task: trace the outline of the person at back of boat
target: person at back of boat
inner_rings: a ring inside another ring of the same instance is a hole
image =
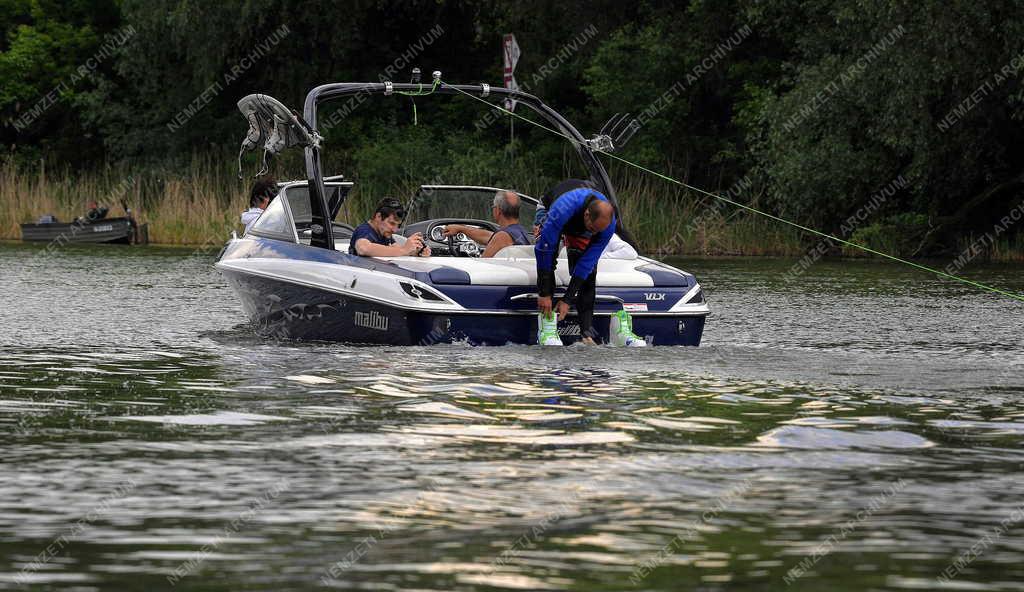
[[[548,208],[535,248],[538,289],[538,342],[543,345],[562,345],[557,332],[557,322],[564,319],[574,304],[577,312],[582,343],[595,344],[597,334],[593,327],[593,319],[596,300],[597,268],[599,260],[618,228],[615,208],[608,198],[587,181],[569,179],[550,189],[545,195],[543,201]],[[625,310],[620,310],[610,322],[610,337],[617,345],[646,346],[646,342],[632,333],[631,318]],[[555,269],[559,249],[564,239],[571,279],[558,303],[552,303],[555,286]]]
[[[87,202],[87,212],[84,217],[79,218],[80,221],[87,223],[95,222],[106,218],[109,208],[99,206],[95,200]]]
[[[424,241],[420,232],[404,239],[404,243],[398,243],[395,238],[395,233],[401,225],[406,213],[399,199],[384,197],[378,205],[370,219],[354,229],[350,242],[349,253],[355,255],[374,257],[403,256],[417,256],[430,257],[431,251]]]
[[[614,233],[616,216],[612,205],[606,197],[595,189],[585,186],[563,191],[556,191],[536,244],[535,249],[538,283],[538,308],[543,318],[547,318],[555,309],[559,321],[564,319],[572,305],[576,305],[582,339],[588,343],[594,343],[592,323],[596,291],[596,274],[597,262]],[[563,296],[556,304],[551,303],[555,287],[555,264],[563,238],[566,246],[571,280]]]
[[[612,236],[601,257],[604,259],[614,259],[633,260],[637,259],[639,255],[636,249],[620,237],[616,232]],[[544,205],[539,205],[536,210],[533,226],[533,236],[536,238],[540,236],[540,232],[547,215],[547,207]]]
[[[529,245],[530,241],[525,228],[519,224],[520,204],[520,197],[515,191],[501,190],[495,194],[492,210],[492,217],[499,226],[498,230],[493,232],[487,229],[458,224],[447,225],[444,232],[445,236],[453,236],[462,233],[477,243],[486,246],[481,257],[493,257],[505,247],[513,245]]]
[[[253,185],[250,192],[250,208],[241,214],[240,220],[245,227],[246,233],[260,216],[277,194],[277,185],[273,178],[266,178],[256,181]]]

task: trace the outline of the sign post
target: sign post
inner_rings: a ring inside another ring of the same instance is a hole
[[[505,89],[518,90],[518,85],[514,77],[515,68],[520,56],[520,49],[515,39],[514,35],[510,33],[503,36],[503,78]],[[514,99],[508,98],[505,102],[505,108],[510,111],[514,111],[516,104]],[[514,139],[514,119],[510,116],[510,147]]]

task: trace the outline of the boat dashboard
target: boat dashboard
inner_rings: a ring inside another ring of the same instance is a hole
[[[445,234],[448,226],[457,224],[477,229],[483,229],[493,233],[499,229],[498,225],[492,222],[476,219],[442,218],[413,223],[403,228],[401,234],[405,237],[410,237],[418,233],[422,235],[427,246],[429,246],[433,255],[438,256],[480,257],[484,247],[462,232],[449,236]]]

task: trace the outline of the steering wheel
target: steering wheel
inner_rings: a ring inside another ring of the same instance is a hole
[[[482,251],[477,243],[471,240],[456,242],[455,235],[446,237],[449,248],[449,254],[452,256],[481,257]]]
[[[407,236],[412,232],[422,232],[424,239],[435,246],[440,246],[447,249],[450,256],[465,256],[474,257],[479,256],[482,251],[476,243],[469,240],[465,242],[456,240],[454,236],[450,236],[443,239],[435,234],[439,233],[438,229],[453,224],[465,224],[487,229],[493,232],[499,229],[496,223],[484,220],[461,218],[442,218],[418,223],[406,231]]]

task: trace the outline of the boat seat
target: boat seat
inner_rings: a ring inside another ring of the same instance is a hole
[[[497,252],[493,257],[495,259],[535,259],[534,249],[534,245],[510,245]],[[613,255],[606,250],[602,255],[602,259],[614,259],[633,260],[637,259],[637,252],[631,248],[627,249]],[[560,249],[559,256],[560,260],[567,257],[564,246]]]
[[[500,250],[495,258],[437,257],[423,258],[404,256],[378,258],[396,264],[408,270],[428,273],[433,270],[444,267],[460,270],[469,276],[471,285],[535,286],[537,281],[536,264],[532,245],[513,245]],[[650,262],[640,259],[619,259],[603,258],[599,261],[597,282],[599,287],[627,287],[646,288],[656,286],[651,274],[638,270]],[[564,247],[561,251],[555,271],[557,286],[567,286],[571,280]],[[349,241],[337,241],[335,245],[336,250],[347,252]],[[400,240],[405,237],[395,237]]]
[[[535,286],[537,281],[535,258],[516,258],[494,259],[447,257],[430,258],[396,257],[383,259],[391,261],[409,270],[428,272],[439,267],[453,268],[464,272],[469,276],[471,285]],[[652,276],[636,269],[647,263],[642,260],[627,260],[601,259],[598,266],[597,282],[599,287],[627,287],[646,288],[655,286]],[[560,258],[555,268],[556,286],[567,286],[572,278],[568,271],[568,261],[564,258]]]
[[[492,259],[507,259],[534,258],[534,245],[511,245],[503,248],[493,255]]]
[[[346,240],[350,239],[355,229],[351,225],[337,222],[333,222],[332,225],[333,234],[336,241],[341,240]]]
[[[498,251],[492,258],[497,259],[526,259],[535,260],[535,256],[534,245],[510,245]],[[559,258],[566,259],[566,252],[564,246],[559,250]]]

